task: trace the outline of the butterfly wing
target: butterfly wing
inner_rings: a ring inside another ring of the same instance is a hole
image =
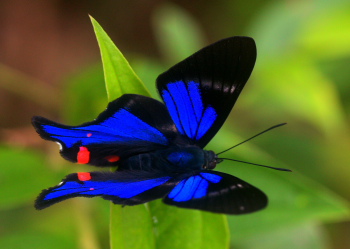
[[[218,213],[233,214],[241,214],[250,213],[266,207],[268,200],[266,195],[261,191],[255,187],[233,176],[224,173],[212,171],[202,171],[193,175],[184,177],[163,200],[167,204],[185,208],[196,209]]]
[[[157,87],[159,92],[167,107],[170,114],[180,133],[191,139],[193,143],[203,148],[208,143],[221,127],[229,114],[252,71],[256,60],[256,48],[254,40],[248,37],[232,37],[220,41],[204,48],[181,62],[172,67],[157,78]]]
[[[164,197],[176,184],[172,177],[164,175],[156,174],[143,171],[134,172],[128,171],[123,171],[121,172],[83,172],[70,174],[58,185],[49,189],[43,190],[35,202],[36,209],[43,209],[64,200],[75,197],[92,197],[99,196],[116,204],[127,205],[135,205],[140,204]]]
[[[98,166],[111,166],[117,164],[120,159],[133,155],[159,149],[168,146],[169,142],[176,138],[178,134],[177,130],[164,104],[154,99],[139,95],[127,94],[109,104],[106,110],[100,114],[96,120],[77,126],[68,126],[56,123],[42,117],[34,117],[32,121],[34,127],[42,138],[58,142],[61,146],[61,155],[72,162],[85,163]]]

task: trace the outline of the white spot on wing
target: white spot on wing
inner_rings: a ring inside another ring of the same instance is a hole
[[[61,152],[63,148],[61,143],[57,142],[55,142],[59,145],[59,149]]]
[[[242,188],[244,187],[240,184],[237,184],[237,187]]]

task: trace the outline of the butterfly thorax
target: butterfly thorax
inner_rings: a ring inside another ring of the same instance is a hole
[[[135,155],[122,162],[119,168],[121,170],[126,170],[161,171],[165,171],[173,173],[178,173],[192,171],[196,170],[211,169],[215,168],[217,161],[216,154],[212,151],[208,151],[204,150],[199,147],[195,146],[180,146],[176,145],[163,150],[159,150],[154,152]]]

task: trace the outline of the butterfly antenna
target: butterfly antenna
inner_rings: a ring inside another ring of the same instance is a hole
[[[239,143],[234,146],[227,149],[219,153],[216,154],[219,155],[232,149],[252,139],[258,136],[264,134],[262,133],[266,133],[266,132],[276,128],[287,124],[288,123],[280,123],[282,124],[278,124],[267,129],[247,139]]]
[[[292,172],[292,170],[283,168],[272,167],[270,166],[264,165],[248,162],[238,160],[234,159],[224,158],[217,158],[220,160],[228,160],[242,163],[249,164],[253,165],[258,166],[264,167],[276,170],[283,171]]]

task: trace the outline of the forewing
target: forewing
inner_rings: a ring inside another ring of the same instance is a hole
[[[202,171],[181,180],[167,196],[162,200],[167,204],[185,208],[196,209],[218,213],[231,214],[244,214],[256,211],[266,207],[268,200],[266,195],[262,191],[238,178],[224,173],[211,171]]]
[[[77,126],[68,126],[56,123],[42,117],[33,117],[32,123],[36,130],[42,138],[58,142],[61,146],[61,155],[69,161],[100,166],[111,166],[117,164],[119,160],[129,156],[154,150],[166,147],[178,134],[177,130],[164,104],[154,99],[139,95],[127,94],[109,104],[106,110],[100,114],[96,120]]]
[[[217,132],[225,121],[250,75],[253,69],[256,58],[256,49],[254,39],[247,37],[232,37],[220,41],[204,48],[171,68],[157,78],[157,88],[167,107],[172,118],[180,133],[191,139],[193,143],[198,145],[203,148],[212,138]]]
[[[172,177],[143,171],[124,171],[120,172],[81,172],[68,175],[59,185],[42,191],[35,203],[36,209],[42,209],[67,199],[75,197],[87,197],[89,198],[99,196],[116,204],[127,205],[135,205],[140,204],[164,197],[173,188],[176,183]]]

